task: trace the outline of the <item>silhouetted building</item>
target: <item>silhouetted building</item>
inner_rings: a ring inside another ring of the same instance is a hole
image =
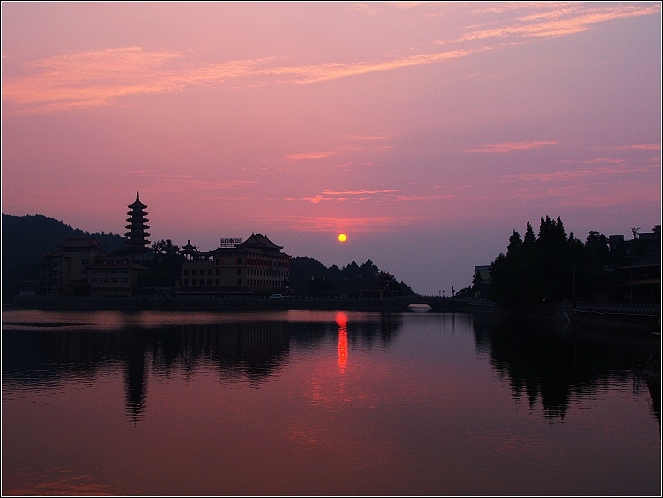
[[[102,247],[95,238],[89,237],[81,238],[68,238],[63,244],[58,246],[60,250],[44,255],[45,261],[42,266],[39,283],[36,290],[39,295],[46,296],[71,297],[132,297],[140,272],[146,268],[127,256],[110,256],[105,254]]]
[[[275,244],[262,234],[252,234],[245,242],[236,244],[230,247],[220,247],[212,251],[199,251],[190,242],[180,250],[185,257],[182,267],[181,277],[176,284],[176,295],[194,297],[233,293],[289,293],[289,268],[290,256],[282,251],[283,247]]]
[[[475,267],[473,282],[473,286],[472,288],[475,298],[490,298],[491,282],[490,265],[479,265]]]
[[[129,224],[124,227],[130,231],[125,234],[128,249],[127,253],[131,256],[137,259],[147,259],[153,256],[149,247],[150,241],[146,238],[151,235],[147,231],[150,227],[146,223],[150,220],[145,216],[149,213],[145,212],[146,205],[140,202],[138,192],[137,193],[136,200],[128,206],[131,210],[126,213],[130,216],[126,220]]]
[[[37,292],[41,295],[50,296],[89,296],[89,291],[87,266],[93,262],[98,255],[103,254],[103,248],[95,238],[89,237],[82,237],[78,238],[69,238],[62,244],[58,246],[60,250],[49,253],[44,256],[45,261],[41,268],[40,281]]]

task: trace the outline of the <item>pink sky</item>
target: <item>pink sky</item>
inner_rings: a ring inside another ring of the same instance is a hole
[[[450,3],[2,3],[2,209],[7,215],[44,214],[85,230],[124,233],[126,207],[137,193],[148,208],[153,241],[168,237],[181,246],[189,239],[201,249],[214,249],[222,237],[247,237],[253,232],[265,233],[292,256],[312,256],[327,265],[371,260],[422,293],[431,294],[469,286],[475,264],[487,264],[506,248],[512,228],[523,232],[528,220],[537,230],[541,216],[561,217],[568,231],[584,240],[590,230],[629,236],[631,226],[647,231],[661,222],[661,13],[660,3]],[[340,231],[349,234],[343,245],[335,239]]]

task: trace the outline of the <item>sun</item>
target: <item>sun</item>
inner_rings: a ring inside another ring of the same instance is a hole
[[[347,235],[344,233],[340,233],[338,236],[338,241],[341,242],[345,242],[347,239]]]

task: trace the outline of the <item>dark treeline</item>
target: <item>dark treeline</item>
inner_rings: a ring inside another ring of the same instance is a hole
[[[654,236],[653,243],[639,239],[634,228],[634,239],[628,242],[620,241],[611,250],[607,236],[591,230],[584,242],[571,233],[567,236],[561,218],[553,219],[547,216],[541,219],[538,237],[528,221],[524,237],[514,229],[509,241],[506,254],[502,253],[491,263],[490,268],[492,297],[499,306],[512,309],[544,302],[557,302],[565,300],[590,301],[598,294],[606,295],[617,292],[623,283],[623,277],[616,269],[626,267],[652,249],[660,251],[660,224],[653,228]]]
[[[388,295],[397,296],[414,294],[411,288],[403,282],[398,282],[393,276],[381,271],[370,259],[360,265],[354,261],[340,269],[336,264],[327,269],[321,262],[309,257],[293,257],[290,262],[290,273],[291,287],[294,294],[302,296],[322,297],[339,296],[358,297],[362,289],[374,289],[381,288]]]
[[[75,229],[61,221],[41,215],[14,216],[2,213],[2,270],[3,298],[8,299],[19,292],[23,280],[38,280],[43,254],[57,250],[58,245],[64,243],[68,237],[95,237],[108,253],[125,248],[125,243],[122,235],[110,233],[91,233]]]

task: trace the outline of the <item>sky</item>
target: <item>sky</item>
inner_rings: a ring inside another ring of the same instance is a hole
[[[126,214],[138,191],[149,213],[152,241],[168,238],[181,247],[189,241],[203,251],[219,247],[219,238],[265,234],[289,255],[313,257],[327,266],[370,260],[423,294],[447,295],[471,284],[475,265],[489,264],[506,246],[513,229],[523,234],[529,220],[537,233],[541,217],[560,217],[568,233],[585,240],[589,231],[630,236],[633,226],[646,233],[661,222],[661,8],[658,2],[620,3],[124,3],[2,2],[2,213],[14,215],[43,214],[87,231],[125,233]],[[340,232],[348,234],[346,243],[336,240]]]

